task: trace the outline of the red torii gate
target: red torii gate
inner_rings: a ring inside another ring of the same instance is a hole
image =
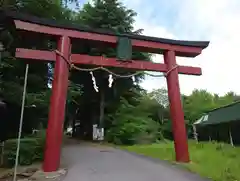
[[[163,72],[167,72],[172,69],[167,76],[167,82],[169,99],[170,105],[171,117],[173,124],[173,128],[176,157],[177,162],[189,162],[189,156],[188,147],[184,117],[180,94],[178,74],[201,75],[201,68],[195,67],[177,65],[176,60],[176,56],[187,57],[195,57],[201,53],[203,49],[207,47],[210,42],[172,40],[131,34],[118,35],[111,32],[107,32],[100,30],[94,30],[72,24],[64,24],[51,20],[39,18],[13,12],[2,12],[0,14],[1,20],[5,23],[11,21],[18,33],[27,32],[50,35],[58,38],[58,51],[61,55],[51,51],[36,50],[21,48],[17,48],[15,56],[18,58],[30,59],[55,62],[54,78],[53,82],[48,124],[43,169],[47,172],[55,171],[59,168],[64,119],[66,98],[68,86],[68,65],[65,60],[70,58],[73,64],[84,64],[111,67],[118,67],[139,70],[143,70]],[[131,39],[133,49],[143,52],[156,53],[160,53],[164,55],[164,64],[133,60],[125,62],[119,61],[115,58],[107,58],[100,56],[91,56],[83,54],[72,54],[70,48],[72,39],[78,39],[97,42],[102,42],[106,46],[117,47],[118,36],[123,36]]]

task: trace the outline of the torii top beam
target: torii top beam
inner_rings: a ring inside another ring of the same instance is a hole
[[[46,34],[54,36],[67,36],[73,39],[79,39],[105,43],[110,45],[116,47],[117,41],[119,36],[127,37],[131,39],[133,48],[134,50],[138,50],[142,52],[155,53],[161,54],[167,51],[171,50],[175,52],[176,56],[187,57],[194,57],[201,54],[202,50],[208,46],[209,42],[205,41],[187,41],[175,40],[160,38],[131,34],[117,34],[113,32],[100,29],[92,29],[88,27],[67,22],[65,23],[61,23],[54,20],[45,19],[27,15],[11,11],[0,11],[1,22],[11,21],[14,25],[17,30]],[[94,60],[90,56],[77,54],[72,54],[73,63],[86,64],[90,64],[102,66],[121,67],[145,70],[148,70],[165,72],[167,71],[166,64],[158,64],[150,62],[134,61],[128,64],[123,64],[119,62],[112,58],[112,59],[100,57],[95,57]],[[54,61],[54,53],[49,51],[45,51],[22,49],[17,49],[16,56],[20,58],[39,59],[41,56],[43,60]],[[179,66],[179,73],[197,75],[201,75],[201,69],[195,67]]]

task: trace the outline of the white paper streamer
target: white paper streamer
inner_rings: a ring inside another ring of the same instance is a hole
[[[135,82],[135,77],[133,75],[132,78],[133,82]]]
[[[114,80],[113,81],[113,77],[112,74],[109,74],[109,80],[108,78],[109,86],[108,84],[109,88],[111,88]]]
[[[92,78],[93,84],[93,86],[96,92],[99,92],[98,87],[96,84],[96,80],[93,74],[93,72],[90,72]]]
[[[135,76],[132,76],[133,84],[136,85],[137,84],[135,78]]]

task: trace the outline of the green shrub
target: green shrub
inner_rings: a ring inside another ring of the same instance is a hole
[[[114,123],[111,128],[107,131],[107,135],[106,136],[108,141],[112,142],[116,144],[121,144],[130,145],[137,144],[150,143],[155,142],[158,136],[158,124],[151,119],[147,117],[136,117],[128,115],[124,115],[126,116],[122,116],[116,117]]]
[[[110,117],[111,119],[111,126],[107,131],[106,135],[106,139],[110,142],[117,144],[133,145],[138,143],[142,144],[151,143],[156,141],[158,137],[159,124],[151,119],[146,112],[139,108],[140,107],[135,107],[131,105],[127,102],[126,101],[122,101],[122,105],[121,106],[115,114]]]
[[[19,165],[29,165],[33,163],[34,162],[40,161],[43,159],[44,145],[45,141],[45,137],[41,136],[37,137],[33,137],[25,138],[21,139],[19,157]],[[10,139],[12,140],[8,140],[5,142],[4,151],[4,166],[11,167],[15,164],[15,160],[17,147],[17,139]]]

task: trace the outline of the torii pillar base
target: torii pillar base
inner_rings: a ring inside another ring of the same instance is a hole
[[[190,161],[188,148],[188,144],[185,125],[184,116],[181,100],[180,89],[179,85],[178,72],[178,68],[172,69],[173,68],[177,65],[176,60],[175,52],[170,50],[164,53],[164,61],[166,65],[167,63],[168,70],[171,70],[167,76],[168,98],[169,96],[170,109],[172,124],[172,125],[174,140],[175,147],[176,159],[177,162],[188,162]]]

